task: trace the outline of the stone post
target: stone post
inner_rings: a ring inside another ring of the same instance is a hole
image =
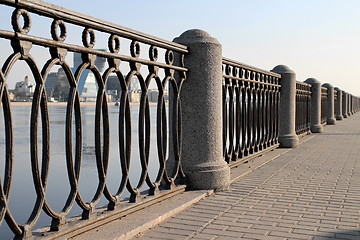
[[[311,126],[310,128],[313,133],[320,133],[324,130],[321,124],[321,85],[319,81],[313,78],[309,78],[304,82],[310,84],[311,84],[311,114],[310,118],[311,120],[310,122]]]
[[[326,83],[322,85],[323,87],[327,88],[327,95],[326,112],[327,113],[326,120],[328,125],[334,125],[336,121],[335,117],[334,116],[334,88],[331,84],[327,83]]]
[[[335,88],[335,91],[337,91],[337,100],[335,108],[336,110],[336,120],[341,120],[343,119],[342,110],[342,102],[343,96],[342,98],[343,93],[342,95],[342,90],[338,89],[340,88]]]
[[[279,139],[280,147],[291,148],[297,147],[299,144],[299,139],[295,131],[295,124],[296,102],[296,75],[289,67],[282,65],[278,65],[271,71],[276,73],[281,74],[281,81],[280,79],[281,89],[279,114]]]
[[[348,99],[347,95],[348,95],[347,93],[343,91],[342,106],[342,112],[343,118],[347,118],[348,116],[347,112],[348,104],[348,100],[346,99]]]
[[[222,107],[222,46],[218,41],[207,33],[201,30],[193,29],[185,32],[173,41],[187,46],[189,51],[184,60],[185,65],[188,69],[187,78],[182,87],[180,98],[182,107],[182,148],[181,157],[182,165],[186,178],[187,186],[191,189],[210,189],[221,190],[229,188],[230,176],[230,170],[228,165],[223,158],[223,130]]]

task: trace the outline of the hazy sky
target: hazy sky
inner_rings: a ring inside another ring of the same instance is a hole
[[[298,81],[303,81],[310,77],[314,77],[323,83],[329,83],[355,95],[360,95],[360,49],[360,0],[232,0],[184,0],[180,1],[168,0],[103,0],[99,1],[91,0],[46,0],[48,2],[149,34],[165,39],[170,41],[188,29],[198,28],[206,31],[219,40],[223,47],[223,56],[251,65],[268,70],[279,64],[285,64],[296,72]]]

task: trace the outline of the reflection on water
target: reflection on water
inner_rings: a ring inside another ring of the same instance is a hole
[[[14,134],[14,161],[12,187],[9,202],[9,208],[13,216],[18,223],[25,223],[30,215],[36,199],[36,194],[34,188],[31,171],[30,160],[30,125],[31,107],[27,106],[12,106],[12,114]],[[50,137],[50,164],[46,198],[53,210],[59,212],[64,206],[70,190],[70,186],[67,173],[66,158],[65,135],[66,105],[49,105]],[[86,202],[91,201],[95,193],[98,182],[95,154],[95,106],[85,105],[81,107],[82,117],[82,159],[79,186],[79,190],[81,195]],[[107,178],[107,183],[108,187],[112,193],[116,192],[119,186],[122,174],[121,170],[119,152],[119,138],[118,134],[119,108],[109,103],[110,143],[109,164]],[[131,107],[132,133],[130,175],[130,182],[134,187],[137,185],[141,169],[141,164],[139,159],[138,138],[138,121],[139,107],[135,105]],[[159,167],[157,155],[156,136],[156,106],[150,106],[151,122],[151,138],[149,168],[150,176],[153,181],[156,177]],[[5,147],[4,119],[0,116],[0,133],[1,179],[3,182]],[[39,121],[38,131],[38,152],[39,166],[41,166],[42,154],[42,128],[41,121]],[[0,239],[6,239],[12,237],[13,235],[4,220],[0,228]],[[36,227],[46,226],[50,224],[51,220],[43,211]],[[70,216],[81,214],[81,210],[75,203]],[[75,133],[73,129],[73,157],[75,153]],[[103,196],[98,206],[107,204],[106,200]],[[124,197],[128,196],[126,192]],[[1,108],[1,116],[3,116]]]

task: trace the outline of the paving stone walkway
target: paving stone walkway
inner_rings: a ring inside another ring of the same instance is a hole
[[[228,191],[220,192],[208,197],[167,221],[137,237],[139,239],[210,239],[214,240],[237,239],[260,239],[269,240],[286,239],[290,240],[295,239],[343,239],[360,240],[360,114],[356,114],[348,118],[340,121],[334,126],[326,126],[323,133],[316,135],[304,143],[300,147],[287,152],[232,184]]]

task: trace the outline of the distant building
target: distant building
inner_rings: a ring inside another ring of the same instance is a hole
[[[82,73],[78,82],[78,93],[79,91],[81,101],[96,101],[97,93],[98,89],[98,85],[96,81],[95,75],[88,69],[86,69]],[[94,64],[98,69],[100,73],[104,72],[105,68],[106,59],[101,57],[97,57]],[[80,53],[74,53],[73,57],[74,65],[73,72],[77,71],[76,70],[83,62],[82,58]],[[105,51],[105,49],[98,49],[101,50]]]
[[[8,97],[10,101],[14,101],[15,99],[15,93],[14,95],[13,90],[9,90],[9,92]]]
[[[67,101],[70,86],[64,70],[61,68],[59,68],[58,72],[53,72],[49,73],[45,82],[45,87],[48,99],[48,101],[58,101],[63,102]]]
[[[138,91],[140,90],[140,86],[139,82],[136,77],[133,77],[133,78],[130,82],[128,90],[131,92],[134,91]]]
[[[52,73],[49,73],[45,82],[45,86],[47,93],[48,96],[50,96],[52,91],[55,89],[56,84],[58,80],[58,73],[54,72],[50,72]]]
[[[158,102],[159,92],[157,89],[149,89],[148,92],[148,98],[149,102]],[[168,90],[164,90],[164,100],[165,102],[169,100]]]
[[[70,87],[65,71],[61,68],[58,71],[57,76],[57,80],[52,94],[49,95],[49,97],[54,99],[57,101],[61,102],[65,102],[67,101]]]
[[[58,72],[53,72],[49,74],[45,82],[45,86],[48,98],[48,100],[55,101],[67,101],[68,96],[70,87],[69,82],[63,68],[59,68]],[[80,101],[96,101],[98,92],[98,85],[95,76],[91,70],[85,69],[82,73],[78,81],[77,89],[80,95]],[[110,75],[106,83],[106,88],[107,100],[116,102],[120,100],[121,96],[122,90],[118,77],[114,74]],[[135,76],[130,82],[128,89],[129,99],[130,101],[139,102],[141,94],[139,81]],[[97,57],[94,64],[97,68],[101,74],[105,71],[106,66],[106,59],[101,57]],[[74,67],[72,68],[72,72],[75,73],[77,69],[83,62],[82,57],[80,53],[74,53],[73,56]],[[127,77],[123,75],[124,79]]]
[[[159,91],[157,90],[149,90],[148,94],[148,98],[149,102],[156,102],[158,101]]]
[[[108,79],[106,85],[107,95],[110,96],[111,96],[111,101],[116,102],[118,102],[120,99],[122,90],[118,77],[115,75],[110,75]]]
[[[15,86],[14,92],[13,92],[15,96],[15,101],[30,101],[32,100],[36,85],[31,83],[30,80],[29,76],[25,76],[24,80],[22,81],[17,82]]]
[[[141,92],[139,91],[132,91],[128,93],[128,97],[130,102],[137,103],[139,103],[141,98]]]

